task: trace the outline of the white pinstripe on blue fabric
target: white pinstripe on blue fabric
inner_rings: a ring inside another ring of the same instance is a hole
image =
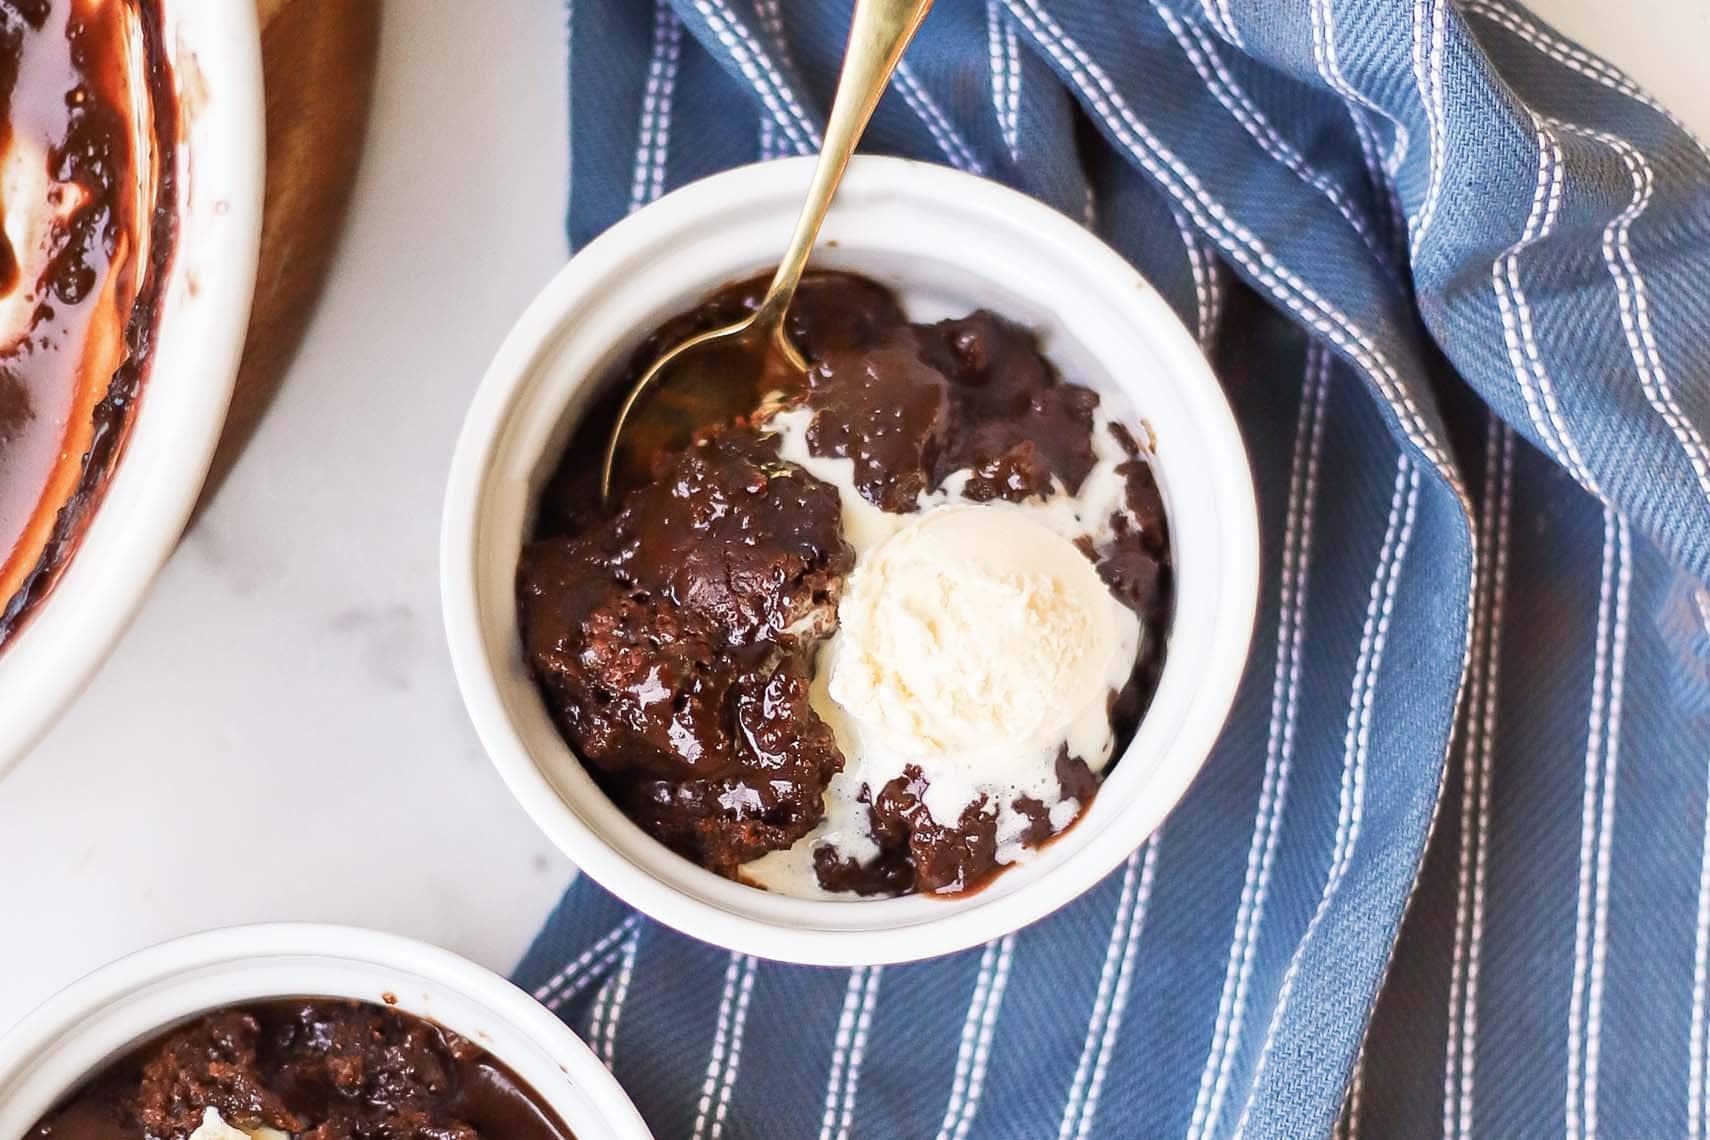
[[[1243,128],[1272,158],[1325,198],[1381,264],[1387,264],[1388,251],[1382,247],[1368,223],[1361,218],[1340,186],[1332,179],[1311,167],[1300,151],[1279,132],[1264,113],[1247,95],[1225,65],[1210,37],[1199,26],[1184,23],[1164,0],[1151,0],[1151,3],[1207,87]]]
[[[1710,782],[1705,789],[1706,800],[1694,935],[1694,954],[1688,1054],[1687,1108],[1690,1140],[1700,1140],[1706,1113],[1706,1023],[1706,989],[1710,974]],[[1710,591],[1701,589],[1694,592],[1694,603],[1707,643],[1710,643]]]
[[[1119,972],[1128,956],[1135,924],[1134,919],[1140,895],[1139,883],[1140,851],[1125,861],[1122,882],[1100,972],[1098,985],[1091,1007],[1084,1041],[1072,1079],[1058,1132],[1059,1140],[1068,1140],[1079,1132],[1090,1080],[1105,1028],[1111,1015]]]
[[[1230,953],[1206,1066],[1201,1075],[1189,1136],[1198,1137],[1214,1126],[1230,1079],[1235,1041],[1239,1038],[1260,927],[1280,835],[1294,753],[1319,460],[1331,370],[1328,354],[1317,346],[1309,349],[1296,429],[1283,543],[1278,634],[1264,776]]]
[[[1659,353],[1651,320],[1647,289],[1631,249],[1631,226],[1646,210],[1654,195],[1655,171],[1634,145],[1612,133],[1553,119],[1547,124],[1555,129],[1598,141],[1616,153],[1632,180],[1633,192],[1630,202],[1604,229],[1603,251],[1609,272],[1616,284],[1621,323],[1644,394],[1684,451],[1703,494],[1710,500],[1710,450],[1699,430],[1685,415],[1677,401]]]
[[[1417,470],[1404,455],[1398,459],[1394,497],[1369,601],[1349,707],[1342,790],[1330,868],[1317,908],[1282,979],[1274,1011],[1255,1065],[1255,1085],[1269,1058],[1304,954],[1343,880],[1360,837],[1375,680],[1383,656],[1389,622],[1416,515],[1420,478]],[[1255,1101],[1250,1095],[1243,1107],[1233,1135],[1243,1137]]]
[[[1387,356],[1351,320],[1290,269],[1280,263],[1251,230],[1231,218],[1225,207],[1207,194],[1197,178],[1164,147],[1125,102],[1105,72],[1076,44],[1035,0],[1006,0],[1012,11],[1074,79],[1080,92],[1103,114],[1133,155],[1191,216],[1199,229],[1216,239],[1220,249],[1255,276],[1307,324],[1350,355],[1392,403],[1411,442],[1417,446],[1465,506],[1466,496],[1460,475],[1435,431],[1427,425]]]

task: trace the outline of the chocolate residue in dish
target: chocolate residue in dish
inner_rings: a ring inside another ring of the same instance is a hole
[[[51,589],[87,527],[125,442],[148,363],[162,290],[176,238],[174,167],[179,124],[157,0],[40,0],[0,11],[0,154],[13,194],[4,204],[6,243],[0,254],[0,566],[0,647]]]
[[[710,869],[734,877],[744,862],[795,843],[823,817],[825,786],[844,763],[834,737],[807,700],[816,646],[835,629],[837,600],[852,565],[836,488],[779,457],[777,441],[755,422],[770,408],[706,426],[689,449],[655,454],[652,482],[625,495],[612,511],[600,506],[596,464],[611,417],[587,418],[543,497],[536,533],[519,566],[519,614],[526,658],[562,731],[615,802],[651,834]],[[811,364],[805,391],[790,398],[812,412],[806,438],[811,455],[851,459],[857,492],[887,512],[911,512],[953,472],[970,471],[962,496],[1019,502],[1061,486],[1076,492],[1095,465],[1095,392],[1062,381],[1028,332],[987,311],[933,324],[911,324],[890,290],[846,273],[808,275],[791,311],[792,332]],[[922,804],[917,770],[865,791],[879,856],[859,864],[823,847],[813,861],[822,888],[873,894],[977,889],[1001,868],[992,805],[976,802],[957,821],[934,821]],[[1129,509],[1103,548],[1084,550],[1118,598],[1136,612],[1149,631],[1129,682],[1112,701],[1118,752],[1151,699],[1165,653],[1172,592],[1169,542],[1159,489],[1132,435],[1116,428]],[[766,283],[758,279],[729,286],[663,326],[635,354],[620,392],[668,345],[754,309]],[[1084,762],[1063,756],[1055,772],[1064,797],[1085,805],[1098,781]],[[1024,842],[1035,846],[1055,834],[1043,804],[1017,801],[1029,824]]]
[[[392,1009],[338,999],[287,999],[253,1003],[211,1012],[134,1050],[108,1066],[30,1130],[25,1140],[187,1140],[212,1107],[229,1126],[251,1131],[265,1127],[318,1140],[570,1140],[571,1134],[542,1099],[503,1063],[473,1043],[430,1022]]]

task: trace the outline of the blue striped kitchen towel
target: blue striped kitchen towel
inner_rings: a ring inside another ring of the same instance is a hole
[[[1236,711],[1207,770],[1159,835],[1106,883],[1050,920],[982,949],[920,965],[851,971],[785,967],[713,950],[636,917],[586,881],[575,884],[517,974],[600,1050],[661,1137],[1309,1137],[1314,1136],[1701,1137],[1710,1111],[1710,789],[1710,156],[1666,111],[1620,73],[1503,0],[940,0],[876,116],[870,146],[985,174],[1082,218],[1154,281],[1209,348],[1244,427],[1257,474],[1266,558],[1258,634]],[[571,237],[577,245],[665,189],[734,164],[815,147],[847,26],[849,0],[573,0]]]

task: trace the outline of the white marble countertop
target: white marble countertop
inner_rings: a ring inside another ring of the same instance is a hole
[[[220,496],[169,565],[116,653],[52,735],[0,787],[0,1030],[61,985],[118,955],[191,930],[258,920],[318,920],[366,925],[423,938],[505,971],[520,954],[573,872],[510,799],[482,752],[460,704],[440,629],[435,560],[443,478],[466,401],[511,321],[567,255],[561,222],[566,164],[562,4],[556,0],[503,0],[474,17],[465,0],[409,0],[388,6],[370,141],[337,267],[282,398]],[[1607,0],[1536,0],[1536,10],[1633,72],[1704,134],[1710,134],[1710,94],[1699,57],[1710,36],[1710,0],[1623,0],[1617,21]]]

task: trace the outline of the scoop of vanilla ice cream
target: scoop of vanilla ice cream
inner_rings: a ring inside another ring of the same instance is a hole
[[[1018,503],[973,501],[962,494],[968,472],[952,473],[938,490],[921,492],[916,513],[892,514],[867,501],[858,490],[851,458],[815,455],[807,440],[812,411],[798,406],[774,413],[765,425],[779,440],[780,456],[839,489],[845,537],[857,554],[838,607],[839,628],[820,648],[811,695],[814,710],[834,731],[846,765],[827,786],[825,818],[800,842],[744,865],[744,877],[762,887],[802,897],[849,898],[820,889],[814,853],[822,846],[864,865],[880,853],[871,829],[870,798],[912,766],[924,777],[923,805],[935,821],[955,827],[968,806],[981,803],[997,822],[998,863],[1024,859],[1032,819],[1014,806],[1022,796],[1046,806],[1054,833],[1065,828],[1085,805],[1065,796],[1055,763],[1062,749],[1102,774],[1114,749],[1109,697],[1128,683],[1145,633],[1139,618],[1107,589],[1076,540],[1102,544],[1126,508],[1125,464],[1132,458],[1110,431],[1108,409],[1097,409],[1092,440],[1098,462],[1074,493],[1059,484],[1051,495]]]
[[[849,577],[839,609],[841,631],[830,664],[829,693],[865,737],[869,733],[899,757],[915,760],[949,758],[973,764],[996,758],[1055,754],[1090,701],[1103,713],[1112,659],[1122,641],[1119,608],[1088,558],[1068,539],[1006,503],[942,506],[919,515],[876,546]]]

